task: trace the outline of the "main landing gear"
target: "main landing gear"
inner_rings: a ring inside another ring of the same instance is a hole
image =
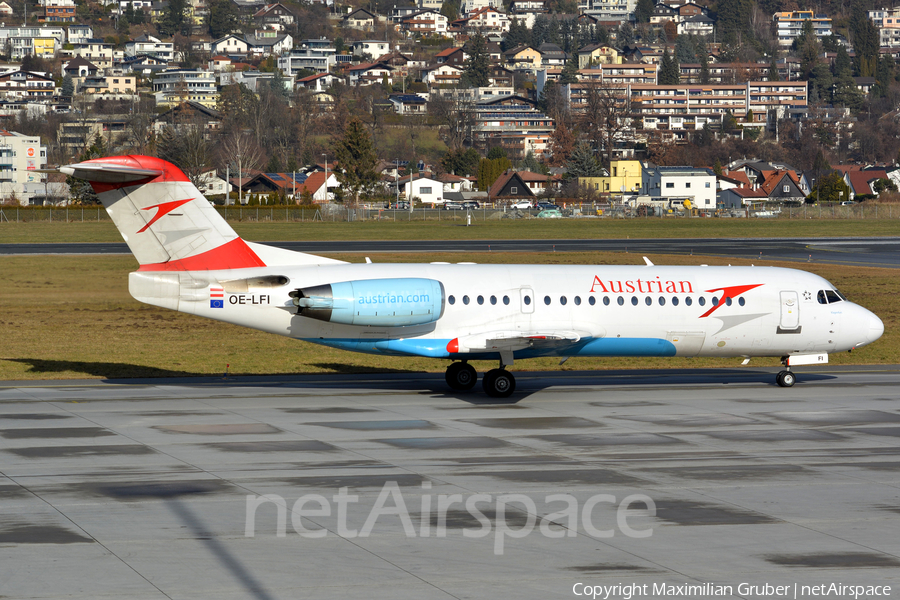
[[[785,370],[780,372],[776,376],[776,382],[780,387],[784,387],[788,388],[793,386],[795,384],[796,380],[794,373],[789,370]]]
[[[509,397],[515,390],[516,385],[514,376],[502,367],[490,370],[484,376],[482,382],[483,389],[489,396],[499,398]],[[477,373],[473,367],[466,362],[454,362],[446,370],[445,379],[450,388],[457,391],[467,391],[472,389],[477,381]]]

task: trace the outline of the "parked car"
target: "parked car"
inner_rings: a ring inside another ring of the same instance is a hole
[[[850,206],[858,204],[854,201],[845,201],[841,202],[842,207],[843,206]]]
[[[444,205],[444,209],[447,210],[462,210],[465,208],[464,207],[462,203],[454,202],[446,202]]]
[[[404,210],[409,210],[410,206],[408,202],[404,201],[399,201],[401,202],[386,203],[384,208]]]
[[[540,212],[537,216],[539,218],[562,218],[563,216],[562,212],[557,209],[545,209]]]
[[[541,210],[560,210],[559,206],[549,202],[544,201],[537,204],[537,208]]]
[[[518,201],[511,204],[510,207],[515,209],[519,209],[526,210],[532,208],[532,202],[525,200],[521,200],[523,201]]]
[[[468,210],[469,209],[475,209],[480,208],[480,206],[479,202],[472,200],[468,201],[466,201],[462,203],[463,208]]]

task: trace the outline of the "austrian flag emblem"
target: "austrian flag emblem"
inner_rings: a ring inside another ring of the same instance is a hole
[[[224,308],[224,288],[220,287],[210,287],[210,308]]]

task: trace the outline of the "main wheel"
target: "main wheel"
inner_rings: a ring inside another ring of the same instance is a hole
[[[782,371],[777,374],[776,379],[776,383],[781,387],[792,387],[796,381],[794,373],[789,371]]]
[[[516,389],[515,379],[512,374],[503,369],[494,369],[485,374],[482,383],[484,391],[491,397],[505,398],[511,395]]]
[[[473,367],[467,363],[455,362],[448,367],[446,371],[445,378],[447,383],[453,390],[460,391],[466,391],[470,390],[476,385],[477,379],[477,373]]]

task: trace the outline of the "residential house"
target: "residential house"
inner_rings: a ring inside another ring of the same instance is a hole
[[[352,51],[355,56],[368,56],[372,59],[383,55],[391,51],[391,47],[389,42],[382,40],[360,40],[352,43]]]
[[[396,114],[427,114],[426,99],[416,94],[391,94],[388,99],[394,107]]]
[[[642,184],[642,165],[640,161],[630,160],[612,160],[607,174],[600,177],[578,177],[578,185],[590,189],[599,194],[618,194],[625,193],[634,194],[640,191]]]
[[[441,204],[444,202],[443,191],[444,191],[442,182],[423,175],[413,176],[412,181],[408,178],[402,178],[400,182],[402,186],[402,191],[407,199],[412,199],[415,201],[430,205]]]
[[[76,4],[74,0],[39,0],[39,4],[43,10],[43,14],[38,17],[38,22],[63,22],[72,23],[76,21],[75,16]]]
[[[93,63],[100,69],[105,69],[113,67],[115,56],[112,44],[99,39],[91,39],[86,42],[74,44],[71,51],[71,56],[76,57],[81,57]]]
[[[515,171],[509,170],[499,176],[490,189],[488,197],[492,200],[510,200],[526,198],[535,198],[551,185],[551,176],[525,171]]]
[[[556,44],[545,42],[538,49],[542,57],[541,68],[563,67],[568,59],[568,55]]]
[[[62,75],[74,78],[92,76],[97,74],[98,69],[92,62],[80,57],[75,58],[62,63]]]
[[[175,60],[174,42],[163,42],[155,37],[144,34],[125,44],[125,57],[134,57],[140,55],[150,56],[167,62],[171,62]]]
[[[375,84],[380,84],[387,78],[388,83],[392,83],[393,67],[380,63],[365,63],[351,66],[345,70],[350,85],[357,86],[363,86]]]
[[[254,21],[261,26],[270,28],[276,31],[281,31],[286,27],[294,24],[296,17],[292,11],[279,2],[273,4],[269,4],[258,10],[253,16]]]
[[[844,182],[850,187],[850,197],[846,200],[854,200],[859,196],[878,196],[879,194],[874,187],[875,182],[881,179],[889,179],[888,175],[885,169],[881,168],[867,168],[859,170],[848,170],[844,172]]]
[[[437,64],[449,64],[459,67],[463,67],[466,63],[468,57],[462,48],[452,46],[437,53],[434,58]]]
[[[706,15],[701,14],[685,18],[680,21],[677,26],[677,33],[680,35],[691,35],[704,36],[713,35],[715,25],[715,21]]]
[[[442,64],[438,65],[433,65],[423,68],[421,72],[422,82],[427,84],[429,87],[445,85],[446,86],[456,86],[461,80],[463,72],[463,68],[447,64]]]
[[[468,14],[465,27],[469,32],[476,32],[486,35],[492,33],[505,33],[509,31],[510,23],[509,17],[507,14],[490,7],[485,7],[476,10]]]
[[[35,72],[19,70],[0,74],[0,96],[9,99],[28,99],[32,100],[39,99],[51,99],[55,92],[54,78],[42,72]]]
[[[83,43],[94,37],[92,27],[88,25],[69,25],[66,30],[66,36],[65,41],[70,44]]]
[[[344,27],[366,31],[374,31],[376,25],[378,21],[377,15],[363,8],[359,8],[347,15],[341,20]]]
[[[642,171],[641,193],[656,201],[680,202],[688,198],[695,209],[712,210],[716,208],[716,177],[711,169],[682,166],[658,167],[647,165]]]
[[[505,61],[515,70],[525,70],[536,71],[542,67],[543,58],[541,52],[533,47],[521,45],[508,50],[503,53]]]
[[[329,73],[337,64],[337,55],[336,50],[330,41],[326,39],[318,40],[305,40],[301,43],[299,48],[295,49],[290,53],[278,57],[277,66],[286,75],[295,75],[301,70],[311,70],[317,73]]]
[[[577,51],[578,63],[579,70],[591,66],[607,64],[622,64],[622,59],[618,50],[613,47],[606,44],[595,43],[584,46]]]
[[[432,9],[417,12],[402,18],[400,21],[400,29],[410,35],[424,36],[445,35],[448,30],[448,18],[439,12]]]
[[[297,85],[317,93],[322,93],[328,90],[338,78],[329,73],[320,73],[297,80]]]

